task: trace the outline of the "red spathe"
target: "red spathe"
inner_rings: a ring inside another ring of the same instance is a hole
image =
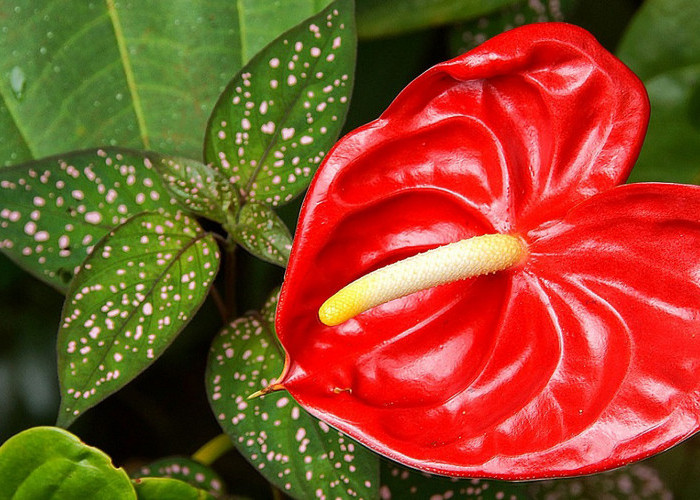
[[[281,383],[304,408],[373,449],[407,465],[447,475],[522,479],[588,473],[619,466],[665,449],[698,430],[700,410],[700,187],[663,184],[623,185],[641,148],[649,113],[646,91],[636,76],[581,28],[559,23],[528,25],[503,34],[462,56],[433,67],[410,84],[379,119],[345,136],[325,158],[305,200],[277,312],[276,329],[288,356]],[[372,309],[336,327],[323,326],[316,315],[321,304],[343,286],[377,268],[433,247],[488,233],[518,233],[528,244],[529,256],[519,268],[426,290]]]

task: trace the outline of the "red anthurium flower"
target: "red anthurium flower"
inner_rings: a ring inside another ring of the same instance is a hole
[[[283,375],[270,389],[285,388],[310,412],[386,456],[419,469],[450,475],[525,479],[594,472],[628,463],[669,447],[698,430],[700,412],[700,187],[664,184],[624,184],[641,146],[649,114],[646,92],[638,79],[583,29],[556,23],[525,26],[497,37],[465,55],[433,67],[410,84],[379,119],[345,136],[326,157],[305,200],[277,314],[277,333],[288,355]]]

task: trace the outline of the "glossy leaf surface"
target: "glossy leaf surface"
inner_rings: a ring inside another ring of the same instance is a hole
[[[12,437],[0,447],[0,500],[31,500],[49,498],[57,500],[73,500],[79,498],[89,498],[97,500],[128,500],[137,498],[126,472],[113,466],[109,457],[101,451],[83,443],[74,435],[62,429],[50,427],[37,427],[26,430]]]
[[[281,0],[274,2],[247,0],[214,3],[206,0],[174,0],[164,3],[159,0],[77,2],[69,0],[19,0],[0,3],[0,75],[0,164],[13,164],[65,151],[105,145],[119,145],[196,158],[201,154],[201,134],[214,102],[231,77],[258,51],[278,35],[323,8],[328,2],[324,0]]]
[[[216,498],[206,491],[195,487],[185,482],[178,479],[162,477],[145,477],[143,478],[134,480],[134,486],[139,500],[213,500]]]
[[[247,401],[248,396],[272,382],[282,369],[283,353],[275,339],[273,323],[277,297],[276,292],[260,313],[252,313],[236,320],[223,330],[212,344],[207,371],[207,388],[210,404],[219,423],[249,462],[267,479],[287,494],[300,499],[324,497],[375,499],[379,481],[379,458],[349,438],[312,417],[287,395],[273,394]]]
[[[147,477],[163,477],[177,479],[185,482],[195,487],[206,491],[215,496],[221,496],[224,492],[224,483],[217,473],[209,467],[186,457],[168,457],[153,462],[140,468],[137,472],[130,476],[135,479]]]
[[[506,5],[517,3],[519,0],[462,0],[458,1],[448,0],[386,0],[379,2],[375,0],[357,0],[357,6],[359,33],[361,37],[374,37],[392,35],[408,31],[412,31],[442,24],[450,24],[484,15]]]
[[[286,203],[306,188],[323,157],[336,140],[344,122],[352,87],[356,46],[353,1],[337,0],[325,10],[282,35],[255,56],[228,85],[215,106],[209,121],[205,138],[205,160],[217,168],[238,187],[244,201],[256,201],[275,206]]]
[[[156,360],[193,316],[205,298],[218,269],[219,251],[215,240],[193,220],[182,214],[171,217],[143,212],[113,230],[99,242],[76,276],[67,294],[57,343],[60,385],[62,398],[58,421],[61,426],[68,426],[76,417],[125,385]]]
[[[175,201],[166,190],[145,153],[109,148],[70,153],[0,170],[0,248],[13,260],[36,276],[62,291],[66,289],[76,270],[96,243],[111,229],[135,214],[146,211],[176,213]]]
[[[648,134],[637,165],[631,179],[638,181],[664,181],[700,184],[700,71],[700,3],[693,0],[651,0],[645,3],[631,23],[620,44],[618,54],[643,80],[649,92],[652,108]]]
[[[641,82],[586,32],[573,26],[555,23],[524,26],[494,38],[468,54],[432,68],[408,86],[378,120],[349,134],[329,153],[305,200],[275,323],[288,357],[281,383],[307,410],[390,458],[424,470],[459,476],[519,479],[589,473],[621,465],[666,448],[698,430],[700,346],[692,339],[700,333],[700,221],[700,189],[689,186],[652,184],[622,186],[638,154],[648,119],[648,102]],[[429,289],[383,304],[333,328],[318,322],[319,305],[345,285],[375,269],[433,247],[487,233],[517,233],[524,239],[530,252],[523,264],[506,271]]]
[[[231,233],[238,243],[254,255],[266,261],[285,267],[288,261],[292,243],[292,236],[285,224],[270,207],[261,203],[250,202],[243,206],[238,215],[238,219]]]

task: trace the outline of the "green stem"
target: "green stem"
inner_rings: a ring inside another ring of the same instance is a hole
[[[206,443],[201,447],[192,455],[192,459],[204,465],[209,466],[224,454],[233,448],[233,443],[227,434],[220,434]]]

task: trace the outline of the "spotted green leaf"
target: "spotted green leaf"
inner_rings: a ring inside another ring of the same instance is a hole
[[[139,212],[147,211],[176,212],[175,202],[162,183],[145,153],[110,148],[70,153],[36,161],[23,165],[0,169],[0,249],[13,260],[33,274],[61,291],[65,291],[76,270],[96,243],[112,228]]]
[[[224,492],[224,484],[222,480],[216,472],[210,468],[194,460],[184,457],[168,457],[156,461],[142,467],[135,473],[130,476],[135,479],[147,477],[164,477],[177,479],[186,482],[193,486],[207,491],[214,496],[221,496]]]
[[[700,184],[700,89],[700,3],[696,0],[649,0],[642,6],[629,26],[620,43],[618,55],[643,81],[649,94],[651,105],[651,114],[648,132],[638,161],[631,175],[631,181],[662,181]]]
[[[158,214],[144,213],[135,216],[113,230],[95,246],[68,290],[57,341],[59,373],[62,400],[58,420],[59,426],[67,426],[79,415],[128,383],[155,360],[173,340],[195,313],[205,298],[218,269],[219,250],[213,237],[203,231],[195,221],[182,214],[171,217]]]
[[[338,136],[346,116],[353,80],[356,45],[353,0],[337,0],[322,12],[283,34],[255,56],[234,78],[216,103],[208,124],[205,139],[205,161],[215,166],[238,187],[244,201],[256,201],[275,206],[288,202],[306,187],[319,164]]]
[[[243,206],[238,215],[237,220],[231,232],[235,240],[244,248],[254,255],[266,261],[285,267],[288,261],[292,243],[292,237],[285,224],[269,206],[255,202],[249,202]]]
[[[461,54],[479,45],[489,38],[518,26],[538,22],[560,22],[565,20],[579,4],[580,0],[521,0],[516,3],[507,5],[486,15],[455,26],[450,32],[450,38],[451,52],[455,55]]]
[[[206,379],[210,404],[219,423],[241,452],[261,474],[286,493],[296,498],[375,498],[378,490],[379,461],[377,456],[352,440],[306,413],[287,393],[277,393],[247,401],[248,396],[272,382],[282,371],[284,354],[275,337],[273,323],[278,294],[274,294],[260,313],[251,313],[234,321],[220,333],[213,343],[209,357]]]
[[[634,464],[609,472],[575,478],[533,482],[528,488],[533,498],[544,498],[553,500],[584,499],[643,499],[670,500],[673,496],[670,490],[666,487],[655,469],[645,464]]]
[[[221,172],[199,162],[191,159],[157,155],[153,159],[154,165],[173,196],[178,199],[183,206],[193,213],[221,223],[225,223],[230,213],[236,213],[239,204],[237,194],[229,181]]]
[[[329,0],[245,0],[214,2],[210,0],[114,0],[92,1],[56,0],[15,0],[0,2],[0,165],[13,164],[65,151],[103,145],[120,145],[192,157],[201,155],[201,135],[214,102],[234,73],[258,51],[278,35],[324,7]]]
[[[508,482],[479,479],[460,479],[435,476],[409,469],[384,459],[381,464],[381,479],[380,498],[384,500],[395,499],[399,500],[448,499],[510,500],[530,499],[530,496],[526,486],[521,483]]]
[[[103,500],[128,500],[137,498],[132,485],[125,471],[114,467],[109,457],[101,451],[83,443],[74,435],[62,429],[51,427],[36,427],[24,431],[12,437],[0,447],[0,500],[36,500],[41,499],[64,500],[86,499]]]
[[[135,489],[139,500],[214,500],[215,497],[206,491],[181,480],[167,477],[147,477],[134,480]]]
[[[443,24],[450,24],[484,15],[506,5],[515,3],[519,0],[381,0],[357,0],[357,14],[359,35],[364,38],[382,37],[412,31]]]

